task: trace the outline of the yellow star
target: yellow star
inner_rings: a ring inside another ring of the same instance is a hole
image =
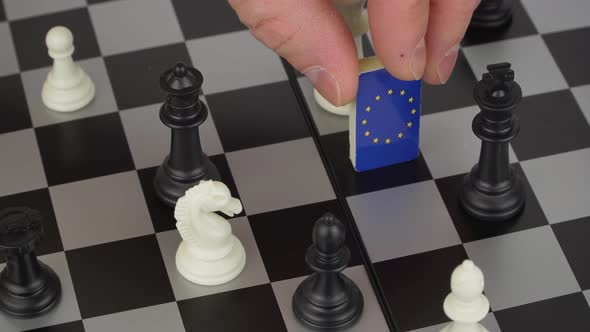
[[[402,136],[404,136],[402,132],[398,133],[397,137],[400,139],[404,137]]]
[[[376,101],[379,101],[381,98],[381,96],[377,95],[375,98]]]
[[[416,109],[412,109],[411,112],[411,114],[414,114],[412,115],[416,114],[417,110],[416,112]]]
[[[362,125],[366,125],[367,124],[367,120],[365,119],[362,120]]]
[[[370,135],[370,131],[365,131],[364,135],[367,137]]]
[[[379,141],[379,139],[378,138],[374,138],[373,141],[373,143],[377,144]]]
[[[368,105],[365,109],[366,112],[370,112],[371,111],[371,107],[369,106]]]
[[[408,122],[407,125],[407,127],[412,127],[413,123],[412,122]]]
[[[392,95],[393,94],[393,90],[391,89],[389,89],[387,93],[389,94],[387,95]]]
[[[387,138],[385,141],[386,144],[390,144],[391,140],[392,139]]]
[[[410,97],[408,100],[409,103],[412,103],[414,99],[412,98],[414,97]]]
[[[400,93],[401,96],[404,96],[405,94],[405,90],[401,90]]]

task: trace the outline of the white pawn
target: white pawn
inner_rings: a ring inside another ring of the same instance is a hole
[[[176,226],[183,240],[179,246],[176,255],[176,268],[182,276],[191,282],[202,285],[217,285],[225,283],[237,277],[244,268],[246,259],[245,250],[241,243],[232,233],[231,226],[227,220],[214,212],[218,211],[230,217],[241,212],[243,207],[238,199],[232,197],[230,192],[226,185],[221,182],[208,180],[204,181],[186,191],[185,195],[177,200],[174,215],[177,222]]]
[[[50,109],[61,112],[70,112],[78,110],[84,107],[94,98],[95,92],[95,88],[93,83],[85,72],[73,61],[72,56],[74,51],[73,40],[73,36],[70,30],[62,26],[56,26],[49,30],[45,39],[48,50],[49,56],[54,60],[52,69],[49,73],[42,89],[42,102]]]
[[[483,293],[484,287],[484,277],[482,271],[470,260],[466,260],[452,272],[451,279],[451,293],[445,298],[443,307],[445,313],[453,322],[444,327],[440,332],[488,332],[488,330],[478,323],[487,315],[490,307],[489,302]]]

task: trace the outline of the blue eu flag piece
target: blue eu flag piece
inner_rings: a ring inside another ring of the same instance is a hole
[[[421,80],[411,81],[403,81],[394,77],[386,71],[376,58],[366,58],[359,61],[361,70],[356,102],[356,110],[350,114],[350,157],[356,171],[365,171],[412,160],[417,158],[419,154],[419,143]]]

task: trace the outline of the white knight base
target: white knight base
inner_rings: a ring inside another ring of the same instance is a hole
[[[202,285],[219,285],[230,281],[239,275],[245,266],[246,258],[245,250],[242,244],[236,237],[232,235],[231,240],[232,244],[231,249],[222,259],[210,260],[201,259],[195,256],[184,242],[181,243],[176,253],[176,263],[177,269],[182,276],[191,282]]]

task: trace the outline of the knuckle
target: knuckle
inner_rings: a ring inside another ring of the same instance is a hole
[[[301,25],[294,25],[279,16],[272,16],[261,19],[253,24],[254,25],[250,28],[251,32],[254,36],[268,47],[279,53],[280,53],[281,49],[290,43],[301,29]]]

